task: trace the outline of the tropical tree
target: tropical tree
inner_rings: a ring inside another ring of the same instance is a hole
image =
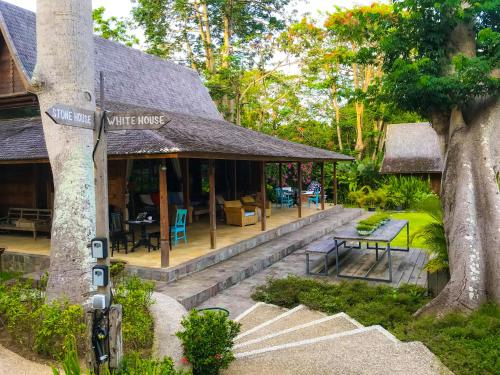
[[[105,11],[105,7],[99,7],[94,9],[92,14],[94,22],[94,33],[106,39],[114,40],[114,41],[122,43],[130,47],[139,44],[139,40],[133,32],[133,26],[130,20],[113,16],[106,19],[104,15]]]
[[[423,312],[441,312],[451,309],[473,310],[487,299],[500,301],[500,194],[495,175],[499,171],[498,154],[500,138],[499,77],[500,8],[498,0],[479,0],[472,2],[449,0],[438,2],[431,0],[393,0],[396,18],[390,33],[383,41],[385,79],[384,84],[385,93],[406,110],[417,111],[431,120],[432,125],[441,139],[445,163],[441,189],[444,217],[444,224],[448,246],[451,279],[440,295],[424,308]]]
[[[51,253],[47,294],[49,299],[60,298],[64,296],[74,303],[80,303],[86,300],[91,289],[90,271],[92,259],[87,245],[95,233],[95,205],[94,168],[92,161],[93,137],[93,130],[56,125],[46,113],[52,105],[59,103],[95,111],[94,80],[94,48],[92,32],[92,9],[90,0],[37,0],[37,61],[31,84],[38,97],[46,145],[53,174],[55,191],[51,241]]]

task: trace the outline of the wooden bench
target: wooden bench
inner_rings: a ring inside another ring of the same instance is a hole
[[[317,275],[328,276],[328,257],[331,253],[335,251],[335,242],[333,238],[329,238],[316,241],[312,243],[307,246],[305,251],[306,257],[306,269],[307,275]],[[310,254],[318,254],[324,256],[324,272],[315,272],[311,271],[310,266]],[[341,246],[346,242],[340,242],[338,245]]]
[[[0,230],[11,231],[32,231],[35,241],[37,237],[37,232],[50,232],[52,220],[52,210],[48,209],[18,208],[9,208],[7,217],[0,218]]]

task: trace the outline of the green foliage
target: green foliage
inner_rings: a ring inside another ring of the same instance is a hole
[[[430,272],[435,272],[449,268],[447,245],[443,221],[443,214],[440,200],[436,196],[431,196],[420,203],[418,208],[429,215],[432,219],[432,221],[417,231],[412,236],[412,243],[414,239],[421,239],[430,258],[425,267]]]
[[[113,16],[106,19],[104,16],[105,10],[104,6],[93,9],[94,31],[95,33],[105,39],[110,39],[124,44],[130,47],[139,44],[139,39],[131,32],[132,26],[130,20],[119,18]]]
[[[176,334],[183,344],[185,357],[193,365],[193,373],[196,375],[201,374],[205,375],[218,374],[220,369],[226,369],[234,359],[232,348],[234,343],[233,341],[240,331],[240,325],[228,319],[226,314],[219,311],[208,311],[200,312],[193,310],[181,322],[184,330]]]
[[[358,232],[372,232],[389,220],[389,215],[383,213],[379,213],[374,215],[373,215],[366,219],[362,220],[357,223],[356,228]]]
[[[126,262],[118,260],[113,260],[111,261],[110,270],[110,275],[112,279],[113,283],[113,285],[118,285],[119,283],[123,283],[124,279],[124,274],[126,263]]]
[[[311,308],[331,314],[344,312],[365,325],[379,324],[389,329],[400,323],[412,321],[412,314],[425,304],[429,300],[425,297],[426,289],[412,285],[404,285],[398,288],[382,285],[373,286],[365,282],[341,282],[336,284],[315,280],[290,276],[285,279],[269,280],[266,285],[258,287],[252,297],[256,300],[271,303],[290,308],[302,303]]]
[[[83,308],[79,305],[72,305],[65,301],[54,301],[46,303],[44,295],[41,290],[32,288],[32,280],[24,282],[18,281],[10,286],[0,285],[0,316],[6,323],[6,327],[11,337],[16,343],[47,357],[56,358],[63,352],[63,348],[67,343],[67,339],[72,335],[76,337],[79,343],[83,343],[83,337],[85,329],[83,318]]]
[[[413,176],[389,176],[382,187],[386,191],[387,197],[388,208],[396,208],[401,205],[403,209],[416,208],[417,203],[433,195],[431,190],[429,181]]]
[[[406,341],[422,341],[433,353],[437,355],[446,366],[457,375],[474,375],[499,374],[500,342],[500,306],[493,304],[485,304],[478,310],[467,315],[459,313],[451,313],[440,318],[429,316],[413,320],[397,326],[393,332],[399,339]]]
[[[145,359],[137,353],[130,353],[132,354],[125,355],[121,362],[118,370],[114,372],[114,374],[121,375],[179,375],[187,373],[183,371],[175,369],[173,360],[169,357],[164,357],[163,360]]]
[[[2,282],[14,279],[20,276],[21,274],[17,272],[9,271],[3,271],[1,272],[0,273],[0,282]]]
[[[386,194],[385,190],[381,189],[373,190],[369,186],[365,185],[361,189],[349,193],[348,196],[349,201],[356,203],[360,207],[379,207],[384,208],[387,200]]]
[[[63,370],[65,375],[80,375],[85,372],[80,368],[80,364],[76,342],[75,336],[69,336],[65,348],[65,352],[64,357],[60,366]],[[53,375],[62,375],[58,368],[52,367]],[[110,375],[109,369],[105,368],[102,375]],[[90,374],[90,371],[87,371],[87,374]]]
[[[149,350],[152,346],[153,334],[153,319],[149,311],[149,307],[153,304],[152,294],[154,290],[154,283],[149,281],[145,281],[136,276],[125,279],[126,280],[116,286],[114,297],[114,302],[122,305],[123,309],[122,332],[125,351],[134,350]]]

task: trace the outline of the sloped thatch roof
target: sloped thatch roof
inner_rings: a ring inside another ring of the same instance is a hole
[[[176,154],[193,157],[275,160],[353,160],[348,156],[286,141],[238,126],[223,120],[197,73],[189,68],[183,67],[105,39],[95,37],[95,72],[103,71],[105,76],[107,108],[113,110],[147,109],[167,112],[172,121],[159,130],[146,130],[111,132],[109,138],[109,155]],[[36,18],[34,13],[4,2],[0,0],[0,27],[13,55],[15,63],[28,81],[32,76],[36,61]],[[46,159],[47,155],[40,118],[0,120],[0,161]],[[95,93],[99,94],[98,80]]]
[[[407,123],[405,124],[396,124],[388,125],[385,146],[385,154],[381,169],[381,173],[438,173],[442,172],[443,166],[442,158],[438,136],[429,123]]]

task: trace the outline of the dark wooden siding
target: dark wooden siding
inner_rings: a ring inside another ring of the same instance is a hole
[[[0,35],[0,96],[3,96],[11,94],[21,94],[26,91],[22,81],[20,72],[18,71],[10,54],[7,46],[4,39]]]

